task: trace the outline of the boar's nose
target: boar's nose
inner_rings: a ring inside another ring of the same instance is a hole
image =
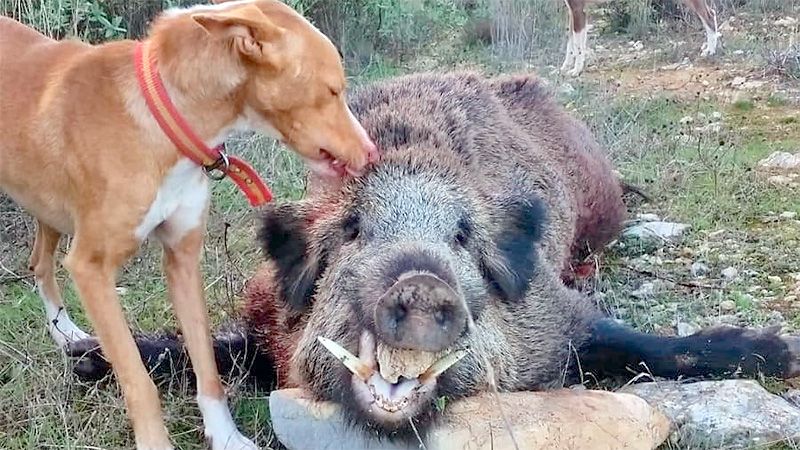
[[[428,273],[415,272],[399,277],[398,281],[387,290],[377,303],[375,311],[376,333],[383,342],[397,348],[420,350],[436,352],[445,349],[451,345],[465,329],[467,320],[467,312],[462,301],[456,291],[440,278]]]

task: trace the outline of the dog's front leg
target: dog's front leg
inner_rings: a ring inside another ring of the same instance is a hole
[[[115,290],[115,274],[124,261],[137,249],[138,243],[132,235],[127,239],[120,236],[114,236],[90,226],[77,229],[71,249],[64,263],[73,278],[83,304],[101,344],[102,351],[110,361],[114,372],[123,392],[134,431],[137,450],[173,450],[164,423],[156,387],[142,363],[139,351],[126,321]],[[104,223],[99,220],[85,220],[91,224]]]
[[[175,240],[174,233],[168,233],[169,224],[164,224],[159,234],[164,246],[164,266],[172,302],[197,379],[197,400],[203,416],[206,436],[213,450],[258,450],[257,446],[239,432],[233,420],[227,405],[224,392],[218,374],[207,317],[207,312],[199,263],[203,240],[203,226],[197,227]]]
[[[34,274],[36,288],[43,302],[47,323],[48,332],[59,347],[64,347],[70,343],[85,339],[90,336],[79,328],[72,320],[65,307],[58,284],[55,278],[55,254],[60,236],[59,232],[42,221],[38,220],[35,240],[29,263],[30,267]]]

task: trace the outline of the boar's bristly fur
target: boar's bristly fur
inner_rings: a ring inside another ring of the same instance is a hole
[[[640,333],[604,317],[585,295],[564,285],[562,278],[573,260],[602,247],[617,234],[625,217],[621,186],[608,160],[584,125],[565,114],[533,76],[517,76],[486,79],[474,74],[431,74],[405,77],[364,87],[352,93],[352,110],[381,149],[383,159],[362,176],[336,185],[312,177],[306,199],[267,207],[260,238],[268,261],[248,283],[244,307],[247,335],[268,356],[281,387],[305,387],[318,398],[342,403],[348,418],[379,436],[397,439],[414,438],[410,423],[423,435],[438,415],[433,402],[440,397],[456,399],[490,389],[486,378],[490,364],[500,390],[508,391],[552,388],[587,372],[599,375],[623,374],[643,363],[656,376],[690,376],[764,373],[783,377],[798,374],[798,340],[769,331],[761,332],[733,328],[711,329],[681,339]],[[403,359],[411,355],[422,361],[464,349],[467,355],[432,381]],[[320,336],[338,343],[374,371],[367,376],[352,373],[317,341]],[[402,375],[392,376],[380,360],[402,368]]]

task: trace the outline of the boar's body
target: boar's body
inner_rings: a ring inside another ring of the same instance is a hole
[[[644,361],[653,373],[668,376],[766,372],[785,376],[797,368],[786,341],[771,333],[755,333],[736,328],[706,330],[688,338],[672,339],[638,333],[603,317],[586,296],[565,286],[561,277],[573,259],[608,242],[618,232],[625,215],[620,184],[607,159],[585,127],[558,107],[534,78],[524,76],[487,79],[468,75],[416,75],[363,88],[355,93],[351,102],[354,112],[382,150],[382,161],[363,177],[335,190],[313,179],[309,196],[303,201],[281,205],[268,212],[261,236],[270,262],[250,283],[245,309],[250,331],[275,359],[281,387],[304,387],[323,399],[339,402],[356,422],[392,436],[411,436],[408,419],[423,428],[435,414],[430,400],[437,396],[456,398],[487,390],[487,364],[491,364],[500,390],[540,389],[562,384],[580,368],[598,375],[620,374]],[[335,340],[374,368],[374,344],[424,351],[470,349],[466,357],[417,394],[390,401],[394,391],[403,391],[402,383],[381,387],[383,381],[365,383],[351,374],[316,341],[321,336]],[[454,318],[447,295],[418,301],[393,294],[438,285],[438,279],[451,286],[474,322],[427,320],[431,317]],[[410,273],[431,275],[431,280],[411,283],[405,276]],[[457,336],[442,337],[438,327],[458,330]],[[429,313],[440,305],[446,314]],[[416,327],[405,327],[412,316]]]
[[[361,177],[335,186],[312,178],[307,199],[268,207],[260,235],[268,261],[248,284],[245,306],[246,332],[222,336],[217,348],[221,367],[230,367],[255,342],[259,364],[275,370],[279,387],[304,387],[321,399],[339,402],[354,422],[393,438],[413,437],[410,421],[423,433],[436,416],[436,397],[457,398],[488,390],[487,377],[490,365],[500,391],[541,389],[562,384],[582,371],[597,375],[622,374],[644,362],[653,374],[665,376],[743,373],[783,376],[798,374],[796,339],[735,328],[709,329],[681,339],[642,334],[603,317],[588,298],[561,282],[571,259],[605,244],[618,230],[625,215],[620,186],[606,158],[584,126],[567,116],[547,95],[536,80],[527,76],[486,79],[471,74],[431,75],[400,78],[357,90],[351,101],[353,111],[382,150],[382,160]],[[404,361],[418,353],[418,363],[461,350],[467,355],[442,373]],[[317,341],[327,337],[358,357],[360,364],[354,375]],[[145,358],[154,362],[164,341],[139,340]],[[97,372],[97,358],[88,358],[76,371]],[[376,363],[388,361],[394,373]]]

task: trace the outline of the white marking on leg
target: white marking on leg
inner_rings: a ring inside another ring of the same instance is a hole
[[[216,399],[198,394],[197,401],[201,411],[205,428],[205,435],[213,450],[258,450],[258,447],[251,441],[243,436],[238,430],[233,420],[227,405],[224,399]]]
[[[577,76],[583,71],[586,59],[587,33],[588,26],[575,34],[575,61],[574,68],[567,73],[571,76]]]
[[[703,24],[706,34],[706,41],[703,45],[701,51],[701,56],[707,56],[714,55],[716,51],[719,35],[719,33],[708,24],[703,20]]]
[[[174,447],[170,445],[171,446],[165,447],[156,447],[139,443],[137,439],[136,446],[136,450],[174,450]]]
[[[575,34],[571,29],[569,36],[567,44],[566,52],[564,61],[561,67],[561,72],[566,72],[574,64],[575,58],[575,46],[574,42],[575,38],[574,36]]]
[[[73,322],[64,306],[56,303],[47,296],[41,282],[37,279],[36,284],[37,290],[43,302],[47,323],[47,329],[51,337],[60,348],[70,343],[91,337]]]

